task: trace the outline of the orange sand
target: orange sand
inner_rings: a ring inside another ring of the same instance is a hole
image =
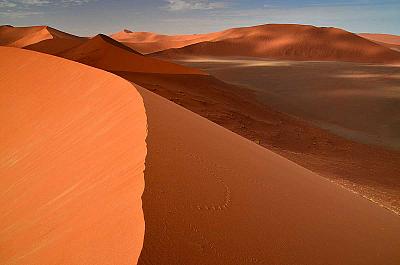
[[[0,264],[136,264],[143,243],[144,225],[141,197],[144,186],[143,174],[146,151],[145,139],[147,132],[147,123],[142,98],[131,84],[111,74],[59,58],[20,49],[0,47],[0,120],[1,124],[0,135],[0,187],[2,191],[0,198]]]
[[[0,26],[0,46],[7,46],[16,47],[20,48],[35,44],[43,41],[56,40],[64,39],[70,42],[73,41],[77,42],[84,39],[52,28],[47,26],[16,27],[6,25],[4,26]]]
[[[100,35],[88,40],[82,44],[65,52],[58,54],[58,56],[68,59],[76,61],[108,71],[121,71],[130,72],[153,73],[187,74],[201,74],[206,75],[201,70],[195,69],[164,61],[144,56],[132,49],[104,35]]]
[[[149,151],[146,160],[146,187],[143,198],[146,227],[144,246],[138,264],[297,264],[322,264],[327,265],[348,264],[374,264],[396,265],[400,263],[400,218],[384,209],[273,153],[268,150],[150,92],[138,87],[144,99],[149,125],[148,145]]]
[[[285,24],[268,24],[258,26],[233,29],[221,32],[218,37],[213,39],[186,46],[181,48],[165,50],[154,54],[156,56],[169,58],[217,56],[246,56],[279,59],[304,60],[343,61],[381,63],[389,63],[400,62],[400,53],[391,49],[365,39],[352,33],[336,28],[323,28],[303,25]]]
[[[111,35],[112,38],[142,53],[151,53],[171,48],[178,48],[186,46],[192,44],[204,41],[209,41],[218,37],[221,33],[207,34],[179,35],[166,35],[158,34],[150,32],[133,32],[125,29],[125,30],[116,33]]]
[[[384,34],[378,34],[364,33],[360,33],[362,34],[357,34],[362,37],[370,40],[378,44],[388,47],[397,51],[400,51],[400,36],[396,35]]]
[[[382,34],[364,33],[360,33],[362,34],[357,34],[360,36],[370,40],[380,42],[389,44],[400,45],[400,36],[396,35],[386,34]]]

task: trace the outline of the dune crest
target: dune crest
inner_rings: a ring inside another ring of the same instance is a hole
[[[130,83],[114,75],[60,58],[25,50],[5,47],[0,47],[0,70],[1,74],[0,119],[2,125],[0,131],[0,185],[2,192],[0,199],[0,243],[1,249],[0,264],[136,264],[142,247],[144,234],[144,222],[141,199],[144,186],[144,173],[146,150],[147,121],[142,98]]]
[[[396,35],[387,34],[367,33],[361,33],[357,35],[370,40],[379,44],[395,50],[400,52],[400,36]]]
[[[192,44],[204,41],[209,41],[218,37],[220,33],[203,34],[181,35],[168,35],[160,34],[149,32],[135,32],[128,30],[124,30],[113,34],[110,37],[142,53],[152,53],[172,48],[180,48]]]
[[[368,33],[360,33],[359,36],[369,39],[373,41],[377,41],[383,43],[398,45],[400,45],[400,36],[396,35],[388,34]]]
[[[400,53],[388,48],[341,29],[290,24],[269,24],[257,26],[231,29],[220,33],[218,37],[210,40],[197,43],[180,48],[169,49],[153,54],[156,56],[169,58],[200,57],[238,56],[249,57],[255,57],[275,59],[298,60],[337,61],[362,62],[369,63],[391,63],[400,62]]]
[[[99,34],[93,38],[86,40],[84,43],[65,52],[58,54],[58,56],[109,71],[118,72],[118,71],[125,72],[154,73],[183,74],[201,74],[206,75],[202,71],[197,69],[183,66],[169,62],[145,56],[105,35]]]
[[[67,40],[80,39],[82,38],[60,31],[55,29],[47,26],[16,27],[7,25],[3,26],[0,26],[0,46],[7,46],[21,48],[38,43],[42,41],[54,39],[62,39]]]

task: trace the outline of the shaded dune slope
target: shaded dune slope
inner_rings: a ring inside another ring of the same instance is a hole
[[[143,243],[144,225],[141,197],[144,187],[143,175],[146,147],[147,122],[142,98],[130,83],[111,74],[59,58],[20,49],[0,47],[0,82],[1,86],[0,107],[0,176],[0,185],[2,192],[0,196],[0,264],[136,264]]]
[[[144,89],[137,87],[144,99],[149,125],[148,145],[149,151],[146,161],[146,187],[143,198],[143,206],[146,222],[146,232],[144,245],[138,264],[324,264],[398,264],[400,260],[400,218],[370,202],[331,183],[325,179],[215,124]]]
[[[80,45],[85,42],[85,38],[73,39],[60,39],[56,38],[58,39],[50,39],[41,41],[24,47],[26,49],[30,50],[44,53],[58,56],[60,54],[67,51],[72,49]]]
[[[174,58],[200,56],[202,57],[235,56],[258,57],[276,59],[304,60],[343,61],[379,63],[389,63],[400,62],[400,53],[351,33],[337,28],[324,28],[302,25],[268,24],[266,25],[233,29],[222,32],[218,38],[210,41],[206,41],[186,46],[181,48],[171,49],[155,53],[154,56]]]
[[[148,73],[159,73],[182,74],[205,74],[200,70],[144,56],[130,48],[104,35],[100,34],[93,38],[86,41],[82,44],[65,52],[58,54],[58,56],[109,71],[143,72]]]

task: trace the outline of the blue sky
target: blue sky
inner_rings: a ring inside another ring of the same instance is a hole
[[[311,24],[319,26],[335,26],[354,32],[370,32],[400,34],[400,0],[357,0],[349,1],[339,0],[335,1],[293,0],[251,0],[247,1],[239,0],[119,0],[112,1],[98,0],[0,0],[0,24],[23,25],[48,25],[78,35],[93,35],[99,33],[112,33],[126,28],[136,31],[151,31],[168,34],[187,33],[202,33],[222,30],[227,28],[270,23],[288,23]]]

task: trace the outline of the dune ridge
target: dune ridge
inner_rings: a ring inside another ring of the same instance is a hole
[[[378,44],[382,45],[400,52],[400,36],[397,35],[387,34],[367,33],[361,33],[357,35],[370,40]]]
[[[400,45],[400,36],[391,34],[387,34],[371,33],[360,33],[358,35],[364,38],[369,39],[373,41],[377,41],[383,43],[389,44]]]
[[[169,62],[149,57],[144,56],[138,52],[120,43],[109,37],[102,34],[100,34],[90,39],[87,39],[79,45],[59,53],[55,55],[75,61],[111,72],[122,71],[128,72],[151,73],[189,74],[195,74],[206,75],[205,73],[197,69],[183,66]],[[26,49],[31,49],[32,47],[27,46]]]
[[[38,43],[42,41],[49,40],[63,39],[64,40],[78,40],[83,38],[72,35],[47,26],[41,26],[19,27],[14,27],[9,25],[0,26],[0,45],[21,48]]]
[[[136,264],[142,247],[144,234],[144,222],[141,199],[144,186],[144,164],[147,151],[145,139],[147,134],[147,120],[142,98],[130,83],[109,73],[56,57],[16,48],[0,47],[0,82],[1,86],[0,105],[0,120],[2,125],[0,131],[0,186],[2,190],[0,197],[0,264]]]
[[[200,70],[153,58],[144,56],[139,52],[103,34],[99,34],[91,38],[84,38],[65,33],[46,26],[21,27],[1,26],[0,31],[0,45],[17,47],[49,54],[54,55],[82,63],[111,72],[121,71],[128,72],[155,73],[180,74],[194,74],[207,75]]]
[[[180,48],[173,48],[158,52],[152,53],[156,57],[166,58],[205,57],[237,56],[246,57],[254,57],[276,59],[300,60],[342,61],[372,63],[393,63],[400,62],[400,53],[354,34],[337,28],[330,28],[291,24],[267,24],[258,26],[231,29],[226,31],[221,32],[217,38],[193,44]]]
[[[400,263],[400,219],[394,214],[356,195],[246,139],[239,136],[145,89],[137,87],[144,100],[149,124],[148,153],[146,160],[146,187],[143,197],[143,207],[146,220],[146,232],[144,245],[138,264],[280,264],[284,265],[313,264],[323,265],[352,264],[358,265],[379,264],[394,265]]]
[[[207,34],[202,34],[180,35],[169,35],[159,34],[151,32],[135,32],[124,29],[126,30],[109,35],[114,39],[140,52],[145,53],[152,53],[172,48],[178,48],[186,46],[192,44],[204,41],[208,41],[217,38],[221,33]]]

